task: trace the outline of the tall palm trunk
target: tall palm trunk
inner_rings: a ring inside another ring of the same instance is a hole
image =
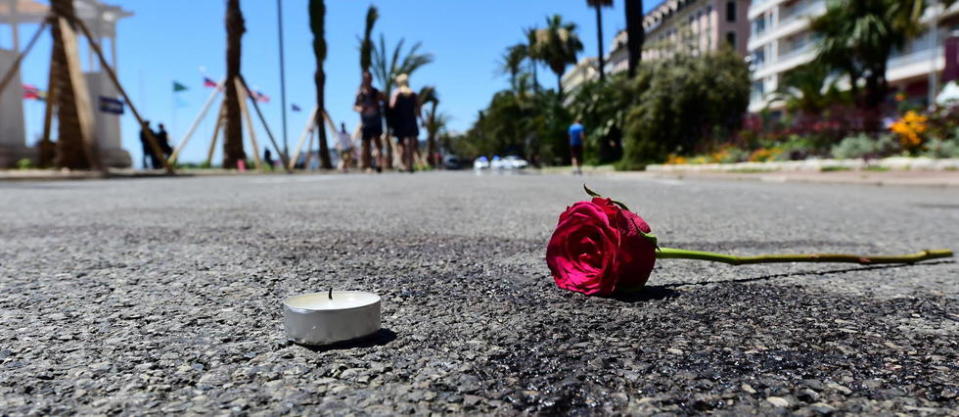
[[[314,37],[313,46],[317,67],[315,74],[315,78],[317,99],[317,108],[318,108],[316,124],[318,129],[320,161],[322,169],[333,169],[332,165],[327,142],[326,130],[323,123],[323,116],[325,112],[325,85],[326,77],[324,69],[325,60],[327,55],[327,45],[325,39],[325,19],[326,9],[324,0],[310,0],[309,6],[310,22],[312,32]]]
[[[431,110],[429,114],[428,126],[431,126],[428,132],[427,151],[428,151],[427,160],[431,167],[435,168],[440,162],[434,157],[436,153],[436,128],[435,130],[436,123],[437,107],[438,103],[434,101],[431,106]]]
[[[643,0],[625,0],[625,10],[627,25],[627,47],[629,55],[629,76],[634,77],[642,58],[642,49],[645,38],[645,31],[642,24],[643,16]]]
[[[239,94],[235,80],[239,79],[241,64],[241,39],[245,31],[245,22],[240,7],[239,0],[227,0],[226,20],[227,40],[227,57],[226,61],[227,71],[225,93],[226,118],[223,167],[229,169],[237,167],[238,161],[245,160],[246,156],[243,147],[242,117]]]
[[[599,79],[601,82],[605,81],[605,70],[604,72],[605,64],[603,34],[602,7],[599,3],[595,6],[597,25],[598,51]]]

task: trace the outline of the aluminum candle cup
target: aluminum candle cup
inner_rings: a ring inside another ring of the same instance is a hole
[[[373,293],[354,291],[332,291],[288,297],[284,302],[284,320],[288,339],[298,344],[318,346],[355,339],[371,335],[379,331],[381,320],[381,298]]]

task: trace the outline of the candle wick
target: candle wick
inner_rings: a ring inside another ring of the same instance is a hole
[[[332,294],[333,290],[332,287],[329,291],[329,299],[332,299]]]

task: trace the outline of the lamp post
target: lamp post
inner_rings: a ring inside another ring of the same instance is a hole
[[[283,151],[284,155],[289,156],[288,149],[287,118],[285,78],[285,68],[284,45],[282,0],[277,0],[278,20],[279,63],[280,69],[281,99],[281,115],[282,121]]]

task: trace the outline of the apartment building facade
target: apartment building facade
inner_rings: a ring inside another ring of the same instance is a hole
[[[777,110],[783,104],[771,101],[774,92],[779,88],[784,74],[790,70],[815,59],[818,36],[809,29],[811,20],[825,13],[828,0],[753,0],[748,12],[748,17],[751,24],[749,39],[747,44],[752,77],[752,88],[749,108],[750,112],[757,112],[767,109]],[[928,27],[922,35],[911,41],[901,50],[895,52],[888,63],[887,78],[892,88],[904,93],[916,101],[926,102],[929,94],[930,72],[941,73],[946,66],[945,46],[959,30],[959,3],[947,10],[935,6],[929,8],[921,20]]]
[[[644,16],[643,24],[646,34],[643,50],[643,60],[653,60],[667,58],[676,54],[689,54],[694,55],[717,50],[727,45],[744,57],[748,53],[747,45],[750,28],[748,17],[750,0],[665,0]]]

